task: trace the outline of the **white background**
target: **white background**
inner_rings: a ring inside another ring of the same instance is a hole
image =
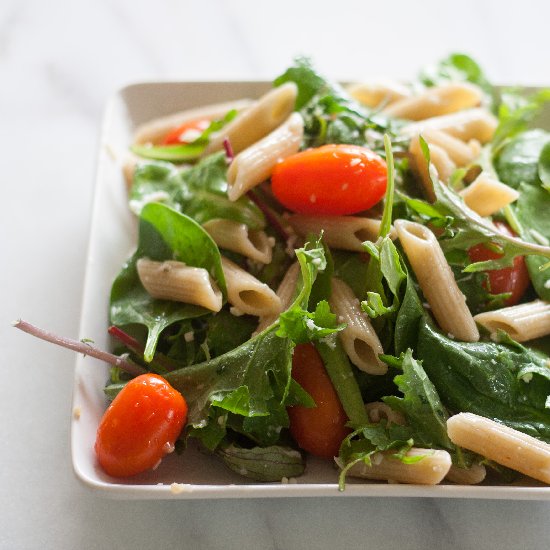
[[[21,317],[68,336],[77,336],[98,132],[103,106],[113,92],[131,81],[168,79],[203,80],[271,78],[286,68],[295,54],[310,54],[324,73],[343,79],[373,76],[412,77],[423,62],[432,62],[454,50],[475,55],[495,83],[550,84],[549,3],[542,0],[502,1],[322,1],[156,0],[0,0],[0,293],[0,350],[2,355],[0,397],[0,549],[182,548],[196,549],[417,548],[428,544],[435,548],[547,548],[550,534],[550,503],[411,499],[407,500],[331,499],[164,502],[108,501],[89,492],[74,479],[68,451],[74,355],[16,332],[9,321]]]

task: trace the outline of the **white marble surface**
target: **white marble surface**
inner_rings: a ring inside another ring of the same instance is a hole
[[[327,2],[216,0],[206,1],[162,0],[0,0],[0,174],[3,200],[0,221],[0,349],[2,353],[2,381],[0,385],[0,549],[148,548],[228,549],[385,548],[548,548],[550,503],[413,499],[406,500],[330,499],[146,502],[104,500],[78,484],[71,471],[68,441],[74,356],[15,332],[9,322],[19,316],[67,335],[77,336],[98,130],[103,106],[109,95],[122,85],[138,80],[187,79],[270,78],[283,69],[296,53],[310,53],[325,72],[341,78],[363,75],[413,76],[421,60],[432,61],[453,49],[471,52],[483,63],[494,82],[550,84],[550,47],[548,43],[549,4],[545,1],[483,1],[375,2],[367,1]]]

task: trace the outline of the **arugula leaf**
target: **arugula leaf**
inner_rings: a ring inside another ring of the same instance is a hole
[[[145,361],[150,362],[153,358],[159,336],[164,329],[175,322],[209,314],[208,310],[199,306],[164,300],[158,300],[151,297],[140,282],[136,267],[137,259],[145,257],[156,261],[173,260],[180,261],[189,265],[206,269],[215,280],[225,296],[226,289],[219,251],[211,237],[192,219],[160,203],[149,203],[142,211],[140,219],[138,248],[114,281],[111,291],[110,304],[110,323],[120,326],[138,323],[147,326],[148,333],[144,356]]]
[[[550,394],[550,379],[539,374],[548,368],[548,358],[508,339],[502,343],[490,342],[464,343],[452,340],[438,332],[424,321],[420,327],[417,355],[424,369],[437,391],[444,405],[452,412],[470,412],[496,420],[518,430],[550,443],[550,411],[547,407],[547,399]],[[532,373],[532,378],[528,383],[524,381],[526,373]]]
[[[197,139],[190,143],[171,145],[159,145],[155,146],[147,145],[133,145],[131,149],[133,153],[144,158],[175,162],[187,162],[197,160],[204,151],[209,142],[210,135],[220,130],[237,115],[237,110],[229,110],[224,117],[218,120],[213,120]]]
[[[542,130],[532,130],[520,134],[502,147],[495,160],[494,164],[498,174],[499,179],[506,184],[516,188],[522,183],[537,185],[541,183],[541,179],[539,176],[539,163],[542,158],[542,152],[546,144],[550,155],[550,133]],[[544,173],[544,164],[542,164],[542,173]]]
[[[455,447],[447,435],[446,422],[448,418],[448,413],[442,404],[438,393],[422,367],[422,362],[414,360],[412,350],[410,348],[397,359],[403,374],[397,375],[394,380],[403,397],[390,396],[384,397],[383,401],[393,409],[402,412],[406,418],[408,423],[412,427],[415,444],[431,448],[442,448],[453,451]]]
[[[139,214],[144,205],[150,202],[161,202],[191,217],[200,224],[215,218],[229,219],[246,225],[252,229],[260,229],[265,227],[265,218],[257,206],[248,197],[242,197],[235,201],[230,201],[227,197],[227,182],[226,177],[227,165],[224,153],[216,153],[203,159],[193,167],[183,170],[168,163],[155,162],[141,163],[136,170],[130,196],[130,206],[135,213]]]
[[[523,184],[519,187],[520,195],[516,204],[516,213],[521,226],[521,234],[524,239],[533,242],[540,242],[541,237],[550,241],[550,194],[544,188]],[[528,256],[525,260],[533,286],[537,294],[541,299],[550,301],[550,270],[540,270],[548,262],[547,258],[540,256]]]
[[[546,190],[550,192],[550,139],[542,149],[539,157],[538,168],[539,176],[542,185]]]

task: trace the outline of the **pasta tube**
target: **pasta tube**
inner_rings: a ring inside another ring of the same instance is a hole
[[[480,464],[474,464],[468,468],[462,468],[452,465],[445,479],[457,484],[466,485],[472,485],[481,483],[486,478],[486,469],[484,465]]]
[[[234,153],[239,153],[271,132],[290,116],[294,108],[297,95],[297,86],[291,81],[271,90],[242,112],[219,132],[212,136],[209,144],[203,154],[207,155],[223,148],[223,140],[228,139],[231,144]]]
[[[241,111],[250,105],[253,101],[246,99],[227,102],[182,111],[165,117],[157,118],[138,127],[134,134],[134,144],[151,144],[156,145],[161,143],[164,138],[169,132],[185,123],[201,119],[215,120],[222,117],[231,110]]]
[[[482,216],[489,216],[518,199],[519,195],[517,191],[494,178],[482,171],[481,174],[467,187],[459,193],[465,201],[466,205],[477,213]]]
[[[448,473],[452,463],[450,455],[447,451],[417,448],[411,448],[406,456],[411,457],[424,457],[417,462],[406,464],[397,459],[392,457],[393,452],[376,453],[371,459],[371,467],[361,461],[349,469],[348,476],[380,480],[388,480],[396,482],[429,485],[435,485],[441,482]]]
[[[228,190],[228,196],[230,200],[234,201],[251,189],[269,178],[276,164],[282,160],[298,151],[302,142],[304,126],[303,119],[299,113],[293,113],[285,122],[262,139],[252,144],[234,158],[227,172]]]
[[[270,287],[260,281],[233,262],[222,256],[222,266],[227,286],[228,300],[239,312],[256,316],[261,316],[271,314],[278,314],[282,308],[280,299]]]
[[[474,320],[481,325],[490,331],[491,337],[495,337],[498,330],[501,329],[508,333],[510,337],[519,342],[529,341],[550,334],[550,302],[540,300],[536,300],[531,302],[482,313],[475,316]]]
[[[266,233],[262,230],[250,230],[246,224],[236,222],[236,221],[224,219],[212,219],[203,224],[204,228],[210,235],[219,247],[241,254],[255,261],[265,264],[271,263],[272,258],[272,247]]]
[[[206,269],[188,266],[181,262],[175,261],[168,261],[160,262],[151,260],[147,258],[140,258],[136,265],[139,278],[146,291],[154,298],[177,301],[201,306],[213,311],[220,311],[222,304],[222,294]]]
[[[395,102],[383,109],[384,113],[392,117],[401,118],[412,120],[423,120],[432,117],[444,115],[471,108],[479,105],[483,97],[481,89],[475,85],[463,82],[464,83],[451,83],[426,89],[424,92],[418,95],[405,98]]]
[[[509,427],[489,419],[470,413],[460,413],[447,420],[447,428],[450,439],[455,444],[470,450],[498,463],[545,483],[550,483],[550,445]]]
[[[410,96],[410,90],[405,86],[397,82],[385,81],[380,81],[376,82],[367,82],[352,84],[346,89],[351,96],[362,104],[370,108],[390,105],[396,101]]]
[[[429,129],[436,129],[447,133],[466,142],[473,139],[478,141],[483,144],[489,142],[492,138],[498,123],[496,118],[484,108],[474,108],[447,115],[440,116],[431,118],[405,126],[401,131],[405,135],[411,137],[418,135]]]
[[[471,140],[467,143],[445,132],[435,129],[427,129],[421,134],[429,145],[436,145],[445,151],[452,162],[460,167],[469,165],[478,157],[481,151],[481,144],[476,140]]]
[[[332,278],[332,293],[329,302],[331,309],[336,315],[339,322],[347,324],[346,328],[338,333],[343,347],[350,359],[359,369],[371,374],[384,374],[387,370],[387,365],[378,358],[378,354],[383,354],[383,349],[379,339],[370,322],[362,311],[358,300],[349,286],[338,278]]]
[[[379,423],[382,419],[386,419],[390,423],[401,425],[406,425],[406,420],[403,414],[394,410],[385,403],[383,402],[372,402],[366,404],[365,407],[370,421],[374,423]]]
[[[356,216],[318,216],[300,215],[299,214],[288,216],[287,221],[297,234],[306,237],[310,234],[319,234],[323,230],[323,240],[329,247],[339,249],[361,252],[366,251],[362,245],[364,241],[376,241],[380,228],[381,221],[380,220]],[[392,227],[391,236],[395,237],[395,232]]]
[[[466,304],[465,298],[456,283],[452,271],[434,234],[427,228],[417,223],[405,220],[396,220],[395,225],[399,238],[425,296],[430,306],[436,320],[443,331],[462,341],[473,342],[479,340],[479,333],[474,320]]]

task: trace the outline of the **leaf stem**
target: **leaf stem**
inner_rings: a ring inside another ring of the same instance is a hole
[[[13,323],[14,327],[38,338],[65,348],[81,353],[85,356],[90,356],[99,359],[119,368],[132,375],[137,376],[143,374],[148,371],[135,364],[130,362],[123,357],[117,356],[94,347],[87,343],[60,336],[40,328],[25,321],[20,319]]]
[[[251,190],[247,192],[247,196],[255,203],[265,216],[270,224],[273,228],[280,236],[285,242],[289,240],[290,236],[284,228],[277,217],[273,212],[258,196],[254,191]]]
[[[379,233],[379,238],[385,238],[390,232],[391,228],[393,204],[394,199],[395,177],[395,173],[394,162],[390,139],[388,134],[384,134],[384,143],[386,156],[387,172],[387,185],[384,210]]]

